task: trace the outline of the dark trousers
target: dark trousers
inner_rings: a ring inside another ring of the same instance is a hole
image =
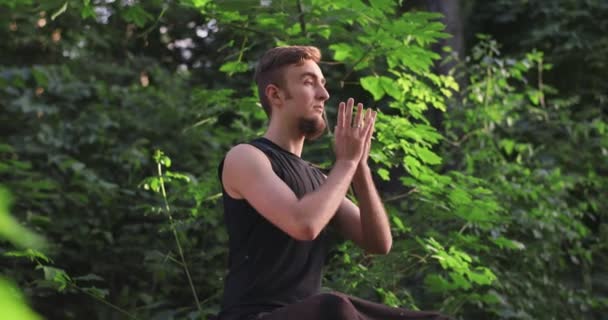
[[[258,315],[255,319],[258,320],[446,320],[451,319],[436,312],[420,311],[412,311],[400,308],[391,307],[381,304],[368,301],[362,299],[337,292],[317,294],[293,304],[277,309],[271,312]]]

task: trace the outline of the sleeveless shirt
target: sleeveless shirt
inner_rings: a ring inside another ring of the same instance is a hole
[[[225,279],[224,288],[219,319],[224,320],[251,319],[258,313],[271,311],[301,300],[319,292],[321,284],[322,270],[329,247],[329,235],[326,227],[313,241],[302,241],[294,239],[266,219],[244,199],[234,199],[228,195],[222,185],[225,224],[229,237],[228,273]],[[263,152],[269,159],[275,174],[286,183],[299,199],[306,194],[319,188],[325,179],[321,171],[311,164],[267,139],[262,137],[248,143]],[[224,159],[218,167],[219,178],[221,182]],[[255,180],[246,182],[256,184]]]

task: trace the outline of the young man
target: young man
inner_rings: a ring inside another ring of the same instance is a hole
[[[322,269],[328,249],[328,236],[326,228],[330,223],[345,237],[370,253],[387,254],[393,241],[385,210],[373,182],[368,160],[376,113],[357,104],[355,112],[353,98],[339,104],[337,122],[334,132],[336,161],[330,173],[326,176],[301,157],[304,141],[317,138],[324,132],[326,124],[323,118],[324,104],[329,98],[322,72],[318,65],[321,57],[318,49],[314,47],[291,46],[274,48],[265,53],[259,62],[255,76],[262,105],[270,118],[269,127],[265,135],[246,144],[237,145],[228,152],[219,167],[219,177],[222,183],[226,226],[230,237],[229,268],[222,303],[221,320],[244,319],[333,319],[441,319],[440,314],[428,312],[413,312],[366,301],[339,293],[320,293]],[[351,182],[359,203],[359,208],[345,197]]]

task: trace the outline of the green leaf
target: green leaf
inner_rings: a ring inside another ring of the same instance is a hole
[[[489,269],[485,267],[476,267],[475,269],[471,271],[466,273],[467,277],[473,282],[480,285],[489,285],[496,280],[496,277],[494,273]]]
[[[295,36],[301,33],[302,31],[300,23],[294,23],[292,26],[286,29],[285,30],[286,33],[291,36]]]
[[[330,38],[332,29],[328,26],[324,27],[322,27],[317,30],[317,33],[326,40]]]
[[[160,162],[161,164],[167,167],[171,167],[171,159],[169,157],[166,156],[162,157],[162,158]]]
[[[370,0],[370,3],[373,8],[378,9],[384,12],[391,12],[394,8],[396,3],[392,0]]]
[[[409,155],[404,158],[404,164],[406,165],[406,169],[414,176],[416,177],[419,175],[420,171],[421,164],[417,159]]]
[[[334,59],[338,61],[344,61],[350,58],[352,54],[353,48],[352,46],[345,43],[340,43],[336,44],[333,44],[329,46],[329,50],[330,49],[334,51]]]
[[[183,4],[189,5],[194,7],[198,9],[202,9],[205,8],[206,5],[212,1],[210,0],[181,0],[180,2]]]
[[[511,249],[522,250],[526,248],[526,246],[522,243],[514,240],[508,239],[502,236],[495,238],[490,238],[491,241],[501,248],[506,248]]]
[[[390,175],[388,170],[384,168],[379,168],[377,171],[378,175],[382,178],[381,179],[385,181],[389,181],[390,179]]]
[[[507,154],[507,155],[511,155],[514,149],[515,145],[516,144],[514,140],[508,139],[502,139],[499,143],[500,146],[504,149]]]
[[[232,76],[234,73],[240,73],[245,72],[248,70],[248,66],[246,63],[239,61],[230,61],[226,63],[225,63],[220,67],[220,71],[227,73]]]
[[[32,311],[27,305],[23,296],[20,292],[17,287],[7,280],[0,277],[0,319],[38,320],[42,319],[39,315]]]
[[[4,253],[5,256],[12,257],[24,257],[29,258],[30,261],[36,261],[36,259],[40,259],[42,261],[46,263],[51,263],[52,261],[50,258],[43,253],[39,251],[34,249],[29,248],[22,251],[9,251]]]
[[[98,275],[90,273],[83,276],[76,277],[72,278],[75,280],[82,281],[104,281],[104,279]]]
[[[53,283],[58,291],[62,291],[66,289],[72,280],[64,270],[50,266],[38,265],[35,269],[42,269],[44,273],[44,279]]]
[[[401,100],[403,95],[399,85],[397,81],[390,78],[381,76],[380,78],[380,82],[382,87],[387,94],[396,100],[400,101]]]
[[[45,248],[45,242],[43,238],[33,233],[23,226],[9,214],[9,210],[12,200],[7,190],[0,186],[0,237],[8,240],[15,245],[22,248],[41,249]],[[34,254],[39,251],[32,250],[33,255]]]
[[[151,178],[149,186],[154,192],[160,192],[161,184],[160,178],[154,177],[152,178]],[[144,187],[145,189],[145,186]]]
[[[415,148],[417,154],[420,159],[424,162],[433,165],[442,163],[442,159],[436,154],[430,150],[426,148],[416,145]]]
[[[380,100],[385,94],[385,90],[380,81],[380,77],[374,76],[367,76],[369,77],[364,77],[360,79],[360,83],[362,87],[366,90],[371,93],[376,101]]]
[[[460,273],[454,272],[450,272],[449,275],[455,287],[460,288],[466,290],[471,289],[472,287],[471,283]]]
[[[350,63],[358,63],[357,66],[354,66],[356,69],[362,66],[366,66],[366,62],[362,61],[362,60],[366,53],[360,46],[353,46],[349,44],[345,43],[337,43],[329,46],[330,49],[334,51],[334,60],[338,61]]]
[[[68,2],[66,1],[61,8],[51,15],[51,20],[55,20],[58,16],[62,14],[66,11],[68,4]]]
[[[452,203],[458,206],[467,205],[471,203],[472,201],[470,194],[460,188],[456,188],[449,193],[449,198]]]
[[[109,294],[109,290],[105,289],[100,289],[93,286],[94,287],[86,287],[81,289],[99,299],[105,299]]]
[[[48,78],[43,68],[38,67],[34,67],[33,69],[32,67],[32,75],[33,75],[37,85],[41,87],[47,87],[48,85]]]
[[[433,292],[442,293],[452,291],[456,289],[456,286],[451,283],[445,279],[441,276],[436,274],[428,274],[424,280],[425,285]]]
[[[234,11],[222,10],[217,12],[219,16],[219,20],[223,22],[229,23],[240,22],[244,22],[248,20],[248,16],[240,14],[238,11]]]
[[[397,297],[393,292],[385,290],[386,289],[380,288],[376,288],[376,292],[382,297],[382,303],[389,306],[394,307],[398,307],[401,303]]]
[[[374,100],[379,100],[386,94],[399,101],[402,97],[402,93],[397,81],[387,77],[383,76],[368,76],[360,79],[360,82],[363,88],[368,91],[374,96]]]
[[[402,233],[409,232],[412,230],[411,227],[407,226],[399,216],[395,214],[392,214],[391,217],[391,221],[392,221],[394,226]]]
[[[84,5],[81,10],[80,14],[82,19],[85,19],[89,17],[96,18],[96,14],[93,7],[90,5],[90,1],[85,1]]]
[[[134,6],[129,6],[120,13],[125,20],[125,21],[133,23],[139,27],[142,27],[146,25],[146,23],[153,20],[153,16],[147,12],[139,5],[132,5]]]
[[[165,170],[165,175],[170,178],[180,180],[187,182],[189,182],[191,181],[190,177],[184,174],[176,172],[166,171]]]

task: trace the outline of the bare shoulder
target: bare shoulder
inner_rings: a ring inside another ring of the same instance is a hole
[[[306,221],[303,222],[303,216],[298,205],[299,200],[291,188],[273,171],[270,159],[259,149],[251,145],[237,145],[228,152],[225,159],[222,177],[224,188],[230,196],[236,199],[244,199],[261,215],[271,223],[295,239],[302,240],[309,240],[314,239]]]
[[[248,144],[240,144],[231,148],[228,152],[226,156],[226,161],[233,160],[237,159],[242,160],[246,159],[255,161],[257,159],[267,159],[263,152],[257,148],[252,145]]]
[[[249,183],[254,179],[256,175],[264,173],[269,169],[271,170],[271,166],[270,162],[264,153],[257,148],[249,144],[239,144],[230,149],[226,155],[222,175],[222,181],[224,188],[231,197],[239,199],[244,198],[239,191],[244,183]]]

